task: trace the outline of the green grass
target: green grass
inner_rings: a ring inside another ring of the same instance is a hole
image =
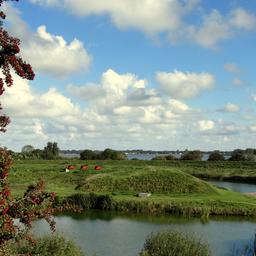
[[[154,212],[172,212],[183,213],[190,212],[194,214],[207,215],[211,214],[232,215],[256,215],[256,199],[234,192],[214,187],[188,174],[193,174],[197,176],[203,175],[213,177],[240,175],[247,175],[247,177],[253,177],[256,169],[256,163],[222,162],[210,162],[164,161],[89,161],[71,160],[33,161],[27,160],[25,161],[17,161],[12,168],[10,175],[10,182],[14,196],[20,196],[28,185],[36,181],[40,178],[45,178],[47,190],[56,192],[59,197],[62,198],[75,194],[93,192],[99,195],[106,194],[110,195],[115,202],[114,209],[118,210],[143,212],[147,211]],[[85,163],[90,165],[89,172],[74,171],[66,174],[63,170],[68,164],[74,164],[78,167]],[[151,198],[138,198],[133,195],[138,192],[152,192]],[[103,165],[103,170],[94,172],[93,168],[96,164]]]
[[[178,170],[172,170],[171,168],[152,166],[142,166],[134,170],[123,170],[121,169],[118,173],[109,171],[106,173],[95,175],[91,175],[84,180],[79,183],[78,187],[79,189],[88,192],[120,192],[135,193],[144,192],[159,193],[163,194],[184,193],[199,193],[206,194],[217,193],[216,189],[207,183],[200,180],[190,175],[185,173]]]

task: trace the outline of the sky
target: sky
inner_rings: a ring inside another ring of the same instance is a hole
[[[56,141],[61,149],[98,149],[112,148],[117,150],[134,149],[157,150],[197,149],[204,150],[232,150],[238,148],[255,148],[256,122],[256,46],[256,0],[203,0],[47,0],[28,0],[5,4],[3,8],[7,15],[5,26],[10,34],[21,39],[21,54],[24,60],[31,64],[36,74],[34,81],[24,80],[14,75],[14,85],[6,90],[0,100],[3,107],[3,112],[9,115],[12,121],[6,133],[0,135],[0,145],[19,152],[24,145],[29,144],[42,149],[48,141]]]

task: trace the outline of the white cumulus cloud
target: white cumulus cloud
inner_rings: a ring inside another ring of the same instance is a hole
[[[139,30],[149,35],[156,35],[163,32],[173,42],[182,41],[189,41],[208,48],[215,48],[219,42],[226,40],[238,35],[242,31],[248,31],[253,30],[256,26],[256,16],[252,13],[242,8],[231,9],[229,13],[224,15],[219,10],[213,9],[208,13],[196,12],[198,6],[200,9],[200,0],[139,0],[129,0],[115,1],[107,0],[103,1],[87,0],[29,0],[35,4],[44,5],[50,7],[57,7],[63,9],[72,14],[78,16],[103,15],[107,15],[115,26],[120,29],[134,29]],[[196,24],[192,22],[188,23],[186,17],[190,17],[191,14],[195,15],[195,12],[198,16],[198,21]]]
[[[26,23],[21,19],[20,14],[16,9],[9,5],[5,5],[4,9],[7,14],[7,20],[11,25],[10,29],[13,34],[21,39],[22,49],[22,55],[26,61],[30,63],[36,71],[43,72],[58,77],[65,77],[77,72],[87,71],[93,58],[88,53],[81,41],[75,38],[69,43],[60,35],[54,35],[48,32],[46,26],[44,25],[39,26],[36,32],[31,31]],[[17,29],[17,23],[21,25],[21,29]]]
[[[192,73],[186,72],[186,73],[179,71],[175,71],[170,73],[162,72],[157,72],[156,79],[160,85],[160,88],[167,94],[171,97],[177,99],[181,99],[192,98],[199,95],[201,91],[213,88],[215,81],[214,76],[208,73]]]

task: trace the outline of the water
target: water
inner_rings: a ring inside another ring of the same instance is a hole
[[[210,183],[216,186],[227,188],[227,189],[242,193],[249,193],[256,192],[256,186],[255,184],[237,183],[233,182],[219,181],[207,181]]]
[[[211,218],[208,222],[204,222],[197,218],[192,218],[188,219],[180,216],[162,216],[156,217],[134,214],[127,214],[98,211],[89,211],[84,214],[68,215],[56,217],[57,227],[57,231],[63,233],[68,237],[72,239],[90,256],[96,253],[97,256],[136,256],[142,248],[146,237],[150,233],[168,229],[186,232],[194,233],[201,237],[202,240],[208,242],[213,255],[218,256],[232,255],[234,248],[241,248],[245,245],[251,242],[256,231],[256,219],[244,218]],[[37,221],[34,225],[33,230],[38,236],[49,232],[47,224],[43,221]]]
[[[199,218],[185,218],[181,216],[166,215],[162,216],[151,216],[136,214],[129,214],[98,211],[89,211],[84,214],[66,215],[56,217],[57,231],[72,239],[90,256],[96,253],[97,256],[136,256],[142,248],[147,235],[153,232],[169,229],[186,232],[194,233],[200,236],[204,242],[208,242],[213,255],[218,256],[232,255],[235,248],[239,249],[252,242],[256,229],[256,218],[246,218],[232,217],[210,218],[208,222],[203,221]],[[242,193],[256,192],[256,185],[241,183],[214,181],[210,181],[210,183]],[[49,232],[48,225],[43,221],[36,221],[33,228],[35,234],[41,235]]]
[[[127,156],[128,160],[134,159],[143,160],[152,160],[154,157],[159,156],[164,156],[167,154],[157,154],[151,153],[153,154],[147,153],[128,153]],[[202,155],[202,161],[207,161],[209,157],[209,154],[206,154],[206,153]],[[176,158],[180,158],[182,154],[178,154],[177,153],[173,154]],[[231,156],[228,155],[224,155],[225,159],[227,159]]]

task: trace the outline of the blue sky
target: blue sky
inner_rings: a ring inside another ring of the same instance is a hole
[[[17,150],[28,143],[41,149],[48,141],[57,141],[61,149],[102,149],[109,147],[116,149],[129,149],[138,148],[158,150],[194,149],[211,150],[215,149],[228,150],[239,148],[255,147],[256,119],[255,106],[256,102],[255,73],[256,51],[255,47],[256,31],[256,1],[247,0],[243,1],[157,0],[124,0],[120,1],[94,0],[30,0],[9,4],[3,7],[8,16],[6,25],[11,33],[21,39],[22,56],[31,63],[36,73],[36,80],[28,82],[15,77],[14,88],[8,88],[1,100],[5,111],[13,119],[7,133],[1,135],[1,145]]]

